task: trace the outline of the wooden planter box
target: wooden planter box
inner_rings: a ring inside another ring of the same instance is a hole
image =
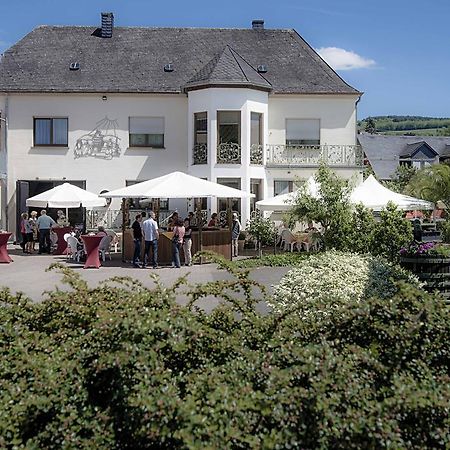
[[[445,258],[441,256],[429,255],[422,255],[424,256],[410,257],[401,257],[400,262],[401,266],[417,275],[418,278],[425,283],[425,289],[431,292],[437,290],[448,300],[450,300],[450,258]]]

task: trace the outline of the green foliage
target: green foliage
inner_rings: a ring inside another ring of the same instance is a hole
[[[394,204],[388,203],[387,207],[380,212],[380,222],[377,223],[374,232],[374,238],[372,250],[372,254],[382,256],[392,261],[398,261],[400,249],[409,242],[413,240],[412,226],[410,222],[404,219],[400,210],[398,210]]]
[[[377,132],[385,133],[408,134],[412,135],[419,134],[427,134],[427,130],[430,135],[449,135],[450,127],[450,118],[437,118],[417,116],[377,116],[375,117],[369,117],[363,120],[358,123],[360,129],[363,129],[367,132],[371,132],[372,126],[376,129]]]
[[[359,203],[352,212],[351,223],[349,230],[349,239],[348,250],[359,253],[368,253],[372,251],[374,246],[374,236],[377,225],[374,219],[372,211]]]
[[[355,304],[374,296],[381,298],[390,298],[398,289],[394,282],[401,280],[405,280],[420,287],[418,280],[405,270],[379,257],[332,250],[327,252],[313,255],[309,258],[302,261],[296,267],[286,274],[275,288],[273,299],[270,300],[270,304],[275,311],[282,313],[287,311],[294,310],[305,320],[310,320],[313,324],[322,317],[331,314],[337,314],[339,309],[346,308],[349,302]]]
[[[446,203],[450,201],[450,166],[447,164],[434,164],[418,171],[411,179],[406,188],[407,193],[433,202],[435,203],[440,200]]]
[[[315,175],[315,179],[319,186],[318,195],[314,196],[309,193],[305,185],[299,189],[290,213],[293,220],[304,221],[309,221],[320,223],[323,229],[323,240],[326,248],[345,248],[348,242],[348,236],[351,218],[349,198],[351,190],[346,180],[339,178],[331,169],[322,164]]]
[[[407,194],[407,186],[418,171],[415,167],[405,165],[401,165],[397,167],[392,180],[383,182],[384,186],[393,191],[403,194]]]
[[[450,221],[447,220],[443,222],[439,222],[439,228],[441,232],[441,238],[444,243],[450,243]]]
[[[158,284],[155,289],[147,289],[135,280],[118,277],[92,290],[73,272],[65,270],[65,278],[73,287],[71,291],[53,291],[44,301],[34,304],[21,296],[13,296],[7,291],[0,291],[0,405],[0,447],[20,449],[189,449],[222,448],[264,449],[279,448],[444,448],[449,446],[450,370],[450,313],[440,299],[406,286],[389,300],[374,298],[323,317],[316,324],[304,323],[297,314],[257,314],[252,293],[257,286],[248,277],[248,271],[239,271],[229,262],[221,260],[220,264],[234,276],[230,281],[215,281],[188,289],[181,278],[171,289]],[[221,298],[224,303],[208,315],[196,308],[196,301],[212,295]],[[185,290],[190,300],[186,306],[175,304],[174,291]]]
[[[265,255],[261,257],[255,258],[249,258],[236,261],[236,265],[240,268],[250,268],[266,266],[277,267],[293,266],[298,264],[301,261],[306,258],[311,254],[303,252],[302,253],[296,252],[285,252],[274,255]]]
[[[370,117],[365,120],[365,130],[367,133],[374,134],[376,131],[376,124],[373,118]]]
[[[257,240],[259,244],[264,246],[269,245],[273,245],[276,234],[275,228],[273,222],[269,218],[265,218],[259,215],[256,215],[247,222],[246,230],[250,236]]]

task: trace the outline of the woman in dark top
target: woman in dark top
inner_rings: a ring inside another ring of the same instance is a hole
[[[133,267],[140,268],[138,261],[141,255],[141,251],[142,237],[143,237],[141,225],[142,218],[140,214],[137,214],[134,221],[132,225],[134,244]]]
[[[184,220],[185,232],[183,246],[184,253],[185,259],[185,266],[191,266],[192,264],[191,248],[192,246],[192,229],[190,225],[190,220],[191,219],[187,218]]]

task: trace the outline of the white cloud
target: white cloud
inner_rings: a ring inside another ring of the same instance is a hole
[[[341,48],[333,47],[323,47],[316,50],[320,55],[333,69],[338,70],[348,70],[373,67],[376,64],[374,60],[362,57],[354,52],[346,50]]]

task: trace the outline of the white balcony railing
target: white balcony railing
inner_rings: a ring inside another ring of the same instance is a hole
[[[363,152],[361,146],[357,145],[297,145],[293,146],[285,145],[268,145],[266,149],[266,166],[286,166],[290,167],[295,166],[299,167],[304,166],[318,166],[321,162],[330,166],[351,167],[363,167]]]

